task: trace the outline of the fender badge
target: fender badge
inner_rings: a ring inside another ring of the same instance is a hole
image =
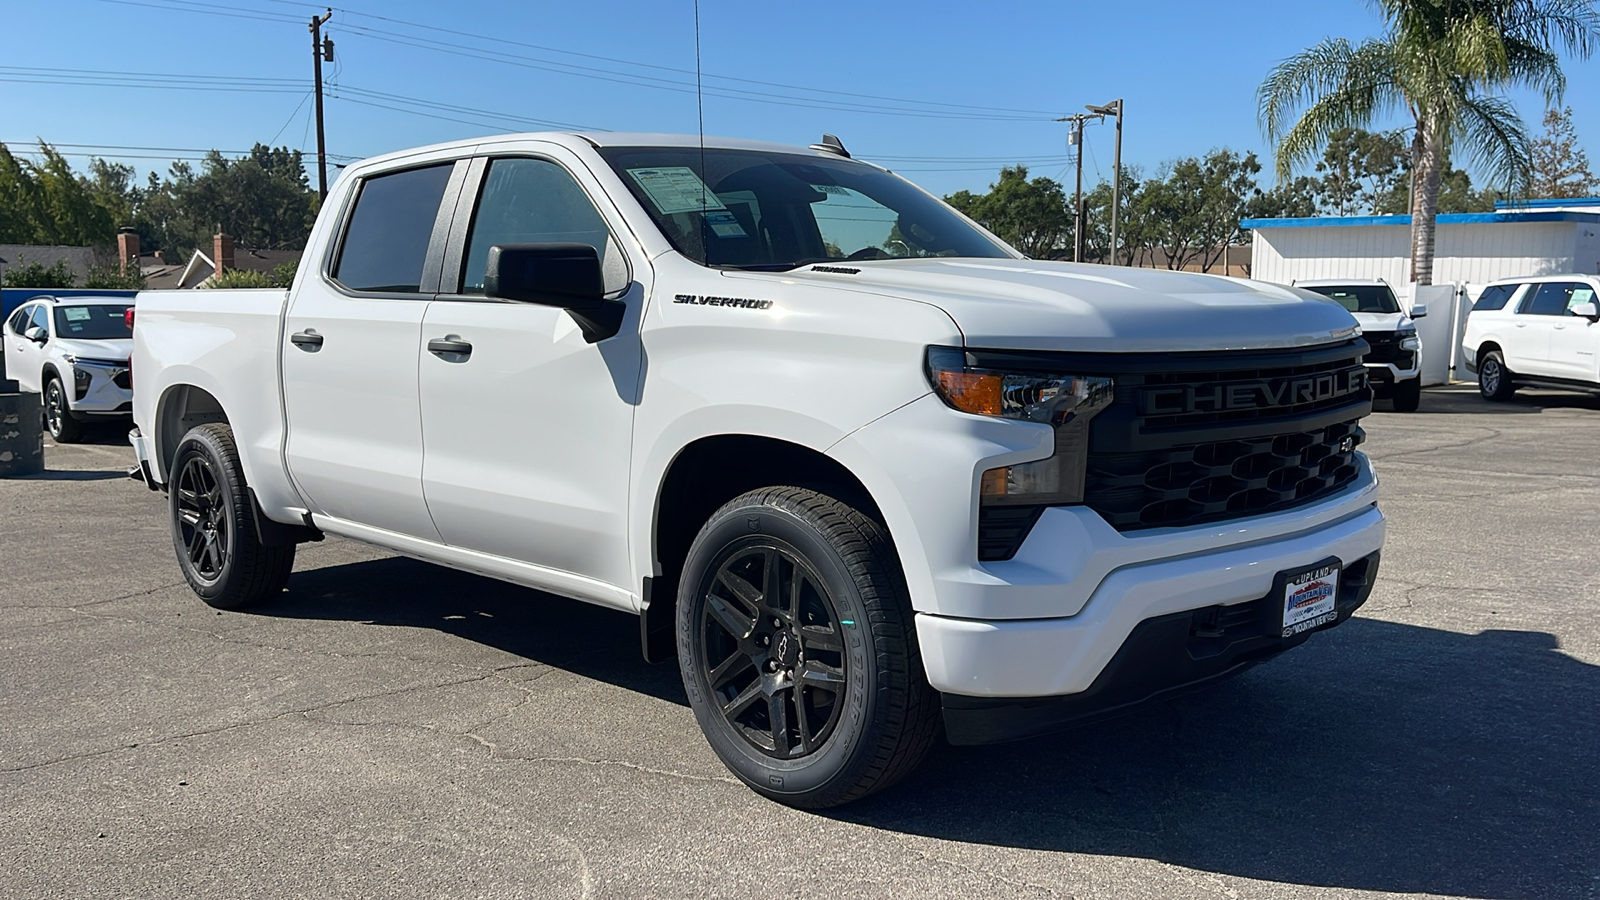
[[[752,309],[768,309],[773,305],[773,301],[743,298],[722,297],[686,294],[675,294],[673,303],[681,304],[734,307]]]

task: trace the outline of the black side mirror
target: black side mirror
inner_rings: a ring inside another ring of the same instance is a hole
[[[587,340],[592,343],[615,335],[620,328],[626,305],[605,299],[604,278],[598,254],[593,246],[580,243],[527,243],[491,246],[488,253],[484,282],[485,296],[566,309],[580,325]]]

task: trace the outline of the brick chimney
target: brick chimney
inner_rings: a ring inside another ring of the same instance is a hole
[[[119,260],[119,270],[123,275],[127,275],[130,263],[137,269],[140,252],[140,239],[135,229],[131,227],[121,227],[117,235],[117,248]]]
[[[213,259],[215,266],[215,273],[218,277],[226,270],[236,269],[233,239],[219,230],[214,236]]]

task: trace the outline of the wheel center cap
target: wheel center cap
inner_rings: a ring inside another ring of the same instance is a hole
[[[790,631],[785,630],[777,633],[774,637],[772,648],[773,657],[784,667],[792,667],[798,662],[799,652],[799,643]]]

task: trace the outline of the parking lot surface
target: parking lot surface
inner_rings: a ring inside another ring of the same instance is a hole
[[[1000,748],[943,748],[902,787],[822,815],[766,802],[734,781],[705,747],[673,668],[640,661],[636,619],[335,540],[304,546],[286,594],[251,613],[219,613],[201,605],[178,576],[160,497],[123,476],[133,457],[115,430],[86,445],[47,448],[45,475],[0,485],[0,897],[1135,897],[1600,897],[1600,399],[1534,392],[1497,406],[1460,387],[1427,392],[1419,414],[1376,413],[1366,424],[1391,527],[1377,590],[1356,619],[1218,688],[1106,724]]]

